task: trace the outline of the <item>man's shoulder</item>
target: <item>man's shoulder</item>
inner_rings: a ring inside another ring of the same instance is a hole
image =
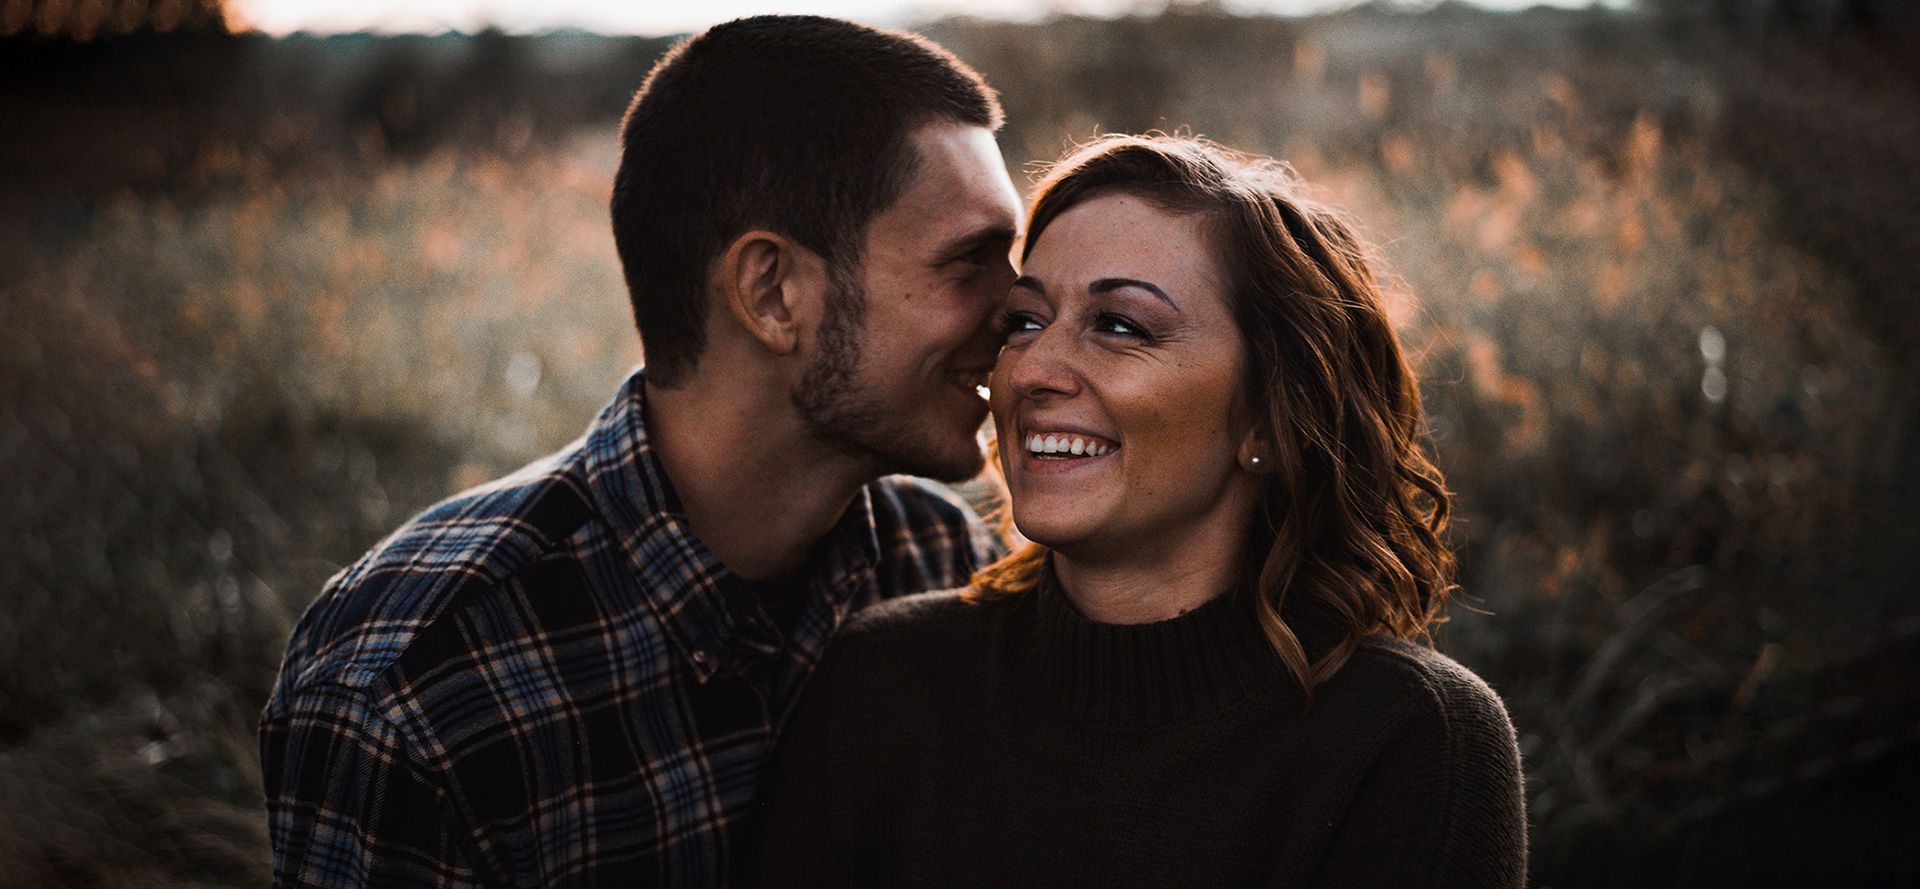
[[[383,672],[449,616],[533,573],[551,577],[550,562],[569,559],[583,531],[600,520],[573,447],[533,463],[512,474],[448,498],[418,514],[328,581],[293,631],[275,700],[315,682],[363,689],[376,682]]]
[[[887,520],[899,525],[923,525],[947,527],[962,527],[980,522],[978,514],[968,502],[948,486],[919,477],[904,475],[889,475],[878,479],[867,486],[872,498],[876,522]]]
[[[970,503],[943,485],[915,477],[898,475],[883,477],[869,485],[874,528],[880,553],[883,588],[902,593],[952,588],[965,585],[973,573],[1005,554],[1003,541],[984,524]]]

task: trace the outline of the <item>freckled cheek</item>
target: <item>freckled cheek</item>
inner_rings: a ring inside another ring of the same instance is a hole
[[[1107,405],[1125,440],[1130,455],[1126,463],[1133,495],[1157,499],[1171,489],[1197,481],[1232,460],[1235,446],[1227,420],[1234,386],[1232,374],[1210,367],[1179,366],[1179,372],[1160,374],[1134,385],[1108,389]]]

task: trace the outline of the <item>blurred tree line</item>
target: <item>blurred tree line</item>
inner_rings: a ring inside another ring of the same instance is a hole
[[[0,37],[23,36],[84,42],[129,35],[151,33],[226,32],[229,28],[225,0],[0,0]]]

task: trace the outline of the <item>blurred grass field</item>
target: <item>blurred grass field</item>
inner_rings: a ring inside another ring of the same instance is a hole
[[[1206,10],[1019,26],[950,19],[927,28],[1003,91],[1010,118],[1001,146],[1017,171],[1099,131],[1182,127],[1287,160],[1367,228],[1393,269],[1395,316],[1419,360],[1441,462],[1456,493],[1465,595],[1439,642],[1502,692],[1524,737],[1536,881],[1557,887],[1799,882],[1877,886],[1920,878],[1912,797],[1920,787],[1920,630],[1916,362],[1911,273],[1920,239],[1920,75],[1912,33],[1581,11],[1493,15],[1447,6],[1418,16],[1370,9],[1307,20],[1239,19]],[[252,728],[292,621],[325,579],[417,509],[572,439],[639,355],[605,218],[621,107],[664,40],[482,35],[468,38],[131,38],[92,45],[0,44],[1,162],[17,179],[0,197],[0,461],[8,551],[0,561],[0,886],[224,886],[268,883]]]

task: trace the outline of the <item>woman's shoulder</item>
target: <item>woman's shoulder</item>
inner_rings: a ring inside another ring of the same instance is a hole
[[[938,652],[967,650],[989,622],[1006,610],[1004,603],[972,601],[965,588],[922,593],[886,600],[854,613],[835,634],[828,648],[828,659],[841,661],[903,655],[925,661]]]
[[[1496,735],[1511,737],[1513,730],[1506,706],[1495,690],[1475,672],[1432,647],[1408,640],[1376,637],[1361,644],[1325,689],[1366,701],[1369,707],[1388,707],[1411,720],[1436,723],[1451,733],[1492,729]]]
[[[1347,827],[1328,856],[1332,885],[1400,885],[1416,879],[1434,885],[1521,886],[1525,869],[1526,829],[1524,775],[1517,741],[1506,708],[1494,690],[1470,669],[1433,648],[1410,641],[1379,639],[1362,644],[1326,687],[1329,699],[1340,694],[1345,712],[1322,737],[1347,766],[1351,790],[1346,805]],[[1376,853],[1386,842],[1396,846],[1396,856],[1381,858]]]
[[[975,602],[966,587],[914,594],[885,600],[854,613],[834,636],[833,646],[849,643],[865,645],[894,643],[899,641],[949,633],[958,627],[980,623],[994,608],[994,603]]]
[[[867,607],[850,617],[833,638],[810,682],[809,700],[816,706],[828,706],[843,717],[856,711],[862,720],[886,718],[897,723],[890,732],[942,717],[933,710],[956,708],[978,695],[981,675],[990,674],[996,658],[1005,657],[1007,646],[996,644],[989,628],[994,614],[1003,610],[1002,604],[969,602],[960,589],[906,596]]]
[[[897,634],[956,620],[967,620],[980,606],[967,599],[967,587],[919,593],[883,600],[854,613],[836,636],[836,642],[842,638]]]

